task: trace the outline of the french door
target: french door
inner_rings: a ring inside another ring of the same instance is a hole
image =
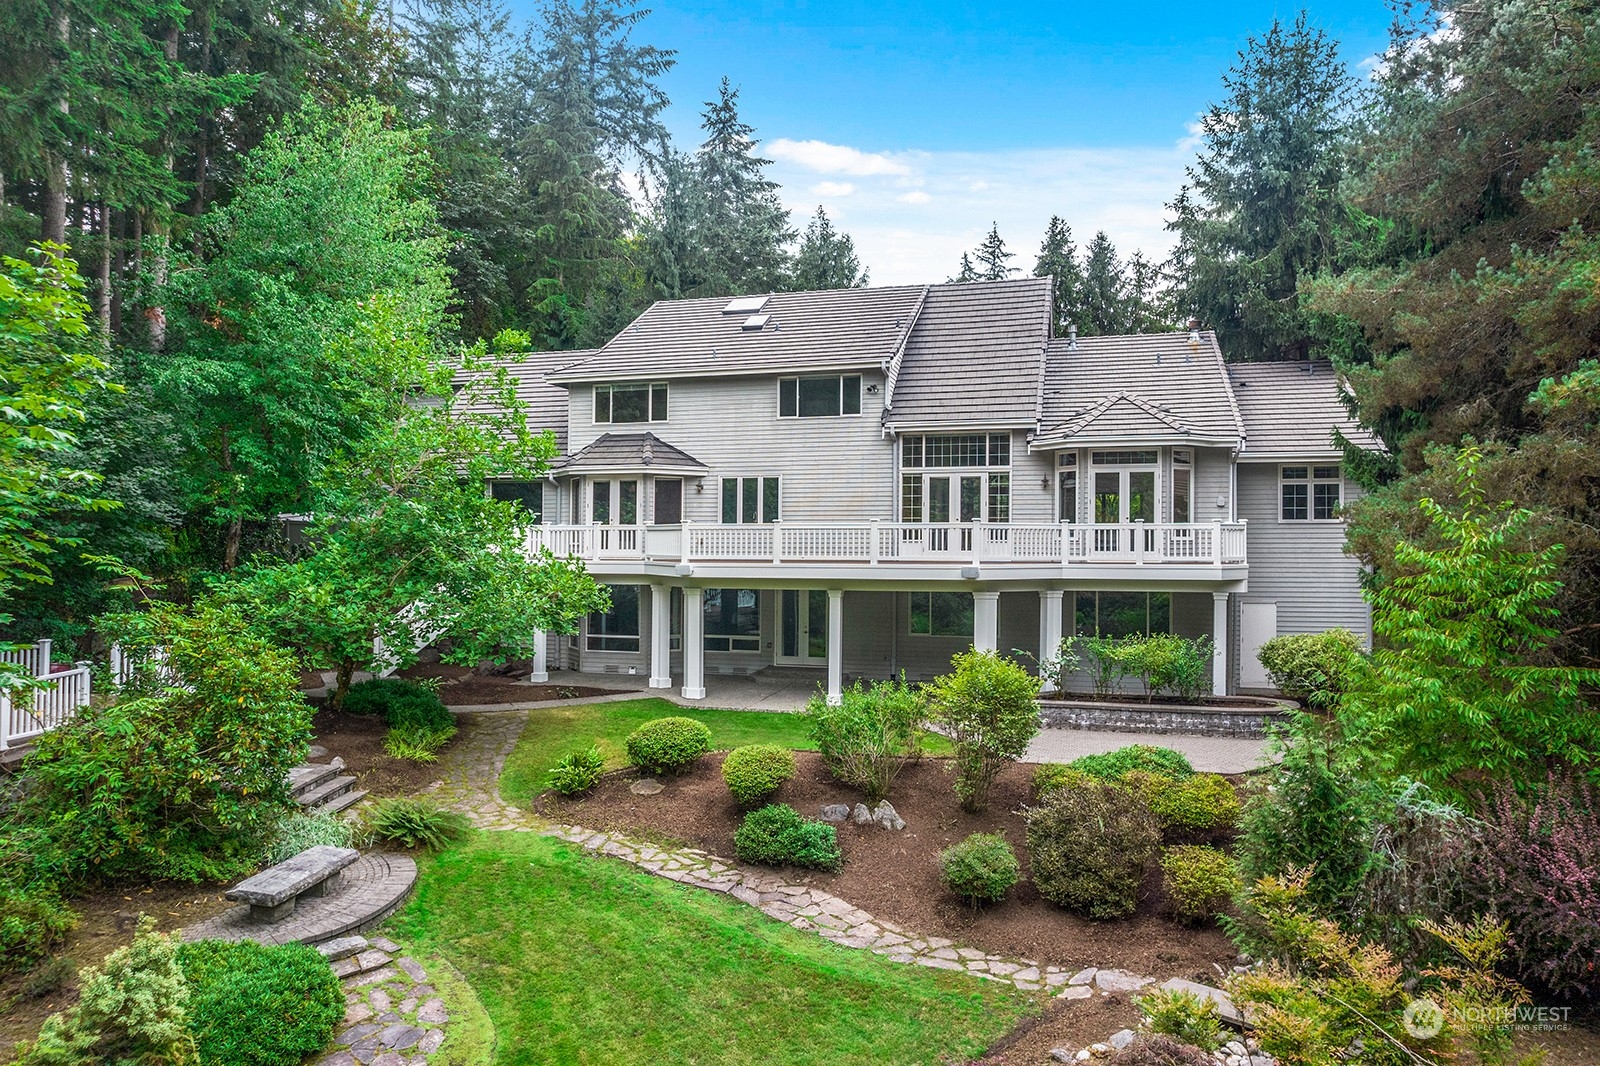
[[[1142,522],[1152,526],[1156,518],[1156,471],[1154,467],[1129,467],[1096,467],[1093,472],[1094,551],[1104,554],[1132,554],[1140,547],[1134,538],[1143,537],[1143,551],[1154,551],[1156,546],[1156,531],[1152,528],[1137,530],[1125,528],[1129,523]]]
[[[926,536],[925,551],[937,553],[955,549],[963,552],[971,550],[971,529],[958,529],[959,543],[951,545],[951,527],[952,523],[967,523],[984,520],[984,477],[980,474],[923,474],[923,497],[926,501],[926,531],[916,531]]]
[[[779,605],[779,644],[776,659],[779,664],[818,666],[826,664],[828,639],[827,628],[828,606],[828,594],[826,590],[780,590]]]

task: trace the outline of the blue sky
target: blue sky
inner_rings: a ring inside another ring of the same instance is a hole
[[[1163,205],[1177,192],[1194,151],[1192,123],[1220,91],[1220,78],[1250,34],[1264,32],[1275,16],[1291,21],[1300,8],[1263,2],[1101,4],[945,3],[880,0],[777,3],[758,0],[660,0],[638,33],[641,40],[678,50],[677,66],[663,82],[674,104],[666,121],[680,145],[698,143],[698,112],[724,73],[741,89],[742,114],[756,129],[799,226],[820,202],[855,240],[876,284],[942,281],[994,222],[1028,269],[1050,214],[1061,214],[1083,242],[1103,227],[1122,251],[1164,256]],[[1337,0],[1309,8],[1313,21],[1339,39],[1352,67],[1382,48],[1392,15],[1382,0]]]

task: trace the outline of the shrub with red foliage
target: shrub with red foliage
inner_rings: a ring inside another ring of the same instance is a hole
[[[1520,794],[1511,785],[1499,785],[1480,806],[1485,829],[1470,863],[1470,877],[1478,905],[1499,915],[1510,925],[1512,955],[1524,980],[1541,985],[1558,995],[1579,999],[1600,994],[1600,790],[1571,770],[1550,773],[1545,782]]]

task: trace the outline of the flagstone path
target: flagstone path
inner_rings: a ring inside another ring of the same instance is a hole
[[[1041,967],[1036,961],[993,954],[939,937],[921,937],[812,886],[790,885],[769,871],[739,866],[695,848],[662,848],[615,832],[605,833],[574,825],[552,824],[499,798],[498,777],[526,722],[525,711],[478,712],[440,763],[441,779],[429,791],[441,804],[465,814],[479,829],[536,831],[631,864],[654,875],[737,899],[796,929],[811,932],[844,947],[871,951],[897,962],[966,973],[1031,992],[1044,991],[1063,999],[1089,998],[1094,992],[1131,991],[1153,983],[1155,979],[1114,969]]]

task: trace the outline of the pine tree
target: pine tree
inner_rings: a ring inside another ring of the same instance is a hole
[[[1073,321],[1073,316],[1080,304],[1083,279],[1070,226],[1058,216],[1051,216],[1033,273],[1037,277],[1053,277],[1054,284],[1052,324],[1054,335],[1064,335]]]
[[[802,291],[863,287],[868,284],[868,273],[861,268],[850,235],[836,232],[823,207],[819,204],[816,214],[808,224],[796,255],[790,283],[793,290]]]
[[[731,293],[771,291],[780,287],[788,269],[788,246],[796,236],[789,226],[789,214],[780,201],[779,186],[764,173],[772,161],[756,155],[754,130],[738,116],[738,92],[726,77],[721,81],[717,100],[707,102],[702,124],[706,137],[697,154],[697,172],[703,186],[707,216],[704,236],[712,262],[709,284]]]
[[[1014,254],[1006,249],[1003,241],[998,233],[997,224],[992,223],[991,230],[984,240],[973,254],[977,262],[979,279],[989,281],[1004,280],[1019,269],[1007,265]]]
[[[1076,320],[1080,334],[1086,336],[1126,333],[1128,286],[1122,264],[1113,245],[1104,231],[1099,231],[1087,247],[1081,308]]]
[[[958,273],[947,281],[951,283],[965,283],[980,280],[981,276],[972,261],[971,254],[963,251],[961,258]]]

